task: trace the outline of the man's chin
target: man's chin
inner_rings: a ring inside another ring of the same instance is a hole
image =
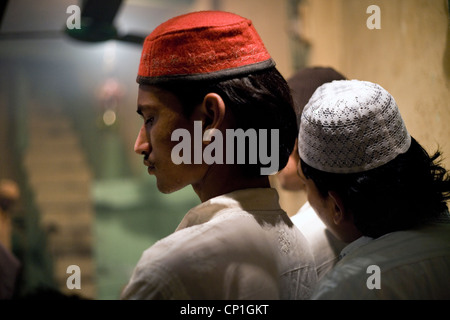
[[[162,182],[157,178],[157,187],[160,192],[164,194],[170,194],[177,191],[178,191],[185,187],[183,186],[176,186]]]

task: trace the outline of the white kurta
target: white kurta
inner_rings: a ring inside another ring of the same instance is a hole
[[[393,232],[375,239],[362,237],[348,245],[342,252],[343,257],[327,275],[320,281],[312,299],[425,299],[450,299],[450,222],[433,223],[433,224],[414,230]]]
[[[319,280],[337,263],[340,252],[347,244],[334,236],[325,225],[308,202],[307,201],[291,219],[304,235],[308,241],[311,247],[314,256]]]
[[[187,213],[174,233],[156,243],[144,252],[122,294],[120,299],[309,299],[317,281],[313,256],[306,240],[279,205],[278,193],[273,187],[241,190],[213,198],[193,208]]]

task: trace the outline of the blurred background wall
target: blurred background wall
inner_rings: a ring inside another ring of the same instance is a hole
[[[136,114],[137,87],[135,81],[141,46],[123,41],[82,42],[70,39],[63,33],[68,18],[67,7],[74,4],[83,7],[83,1],[67,0],[47,0],[35,1],[9,0],[0,28],[0,177],[17,180],[22,190],[20,204],[14,212],[14,229],[13,250],[25,267],[19,290],[25,293],[47,285],[65,293],[96,299],[117,299],[143,250],[175,229],[185,212],[200,201],[189,187],[170,195],[162,195],[156,190],[154,178],[149,176],[142,164],[142,158],[133,153],[133,144],[142,120]],[[175,15],[196,10],[218,9],[234,12],[252,20],[282,74],[288,78],[304,66],[331,66],[349,78],[377,82],[394,95],[410,133],[432,153],[439,146],[446,157],[443,164],[450,169],[450,89],[449,9],[447,0],[165,0],[129,0],[123,2],[113,22],[121,32],[145,35],[160,23]],[[280,192],[280,203],[290,216],[307,200],[304,192],[286,192],[279,188],[276,176],[271,176],[271,182]],[[68,265],[81,266],[81,290],[69,290],[66,285]],[[373,15],[366,8],[375,4],[380,10],[380,29],[368,29],[367,20]]]

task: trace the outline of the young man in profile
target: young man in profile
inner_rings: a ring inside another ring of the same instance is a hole
[[[145,40],[137,80],[139,84],[138,111],[144,121],[135,144],[135,151],[143,157],[149,173],[156,177],[158,189],[164,193],[172,193],[191,184],[202,203],[187,213],[174,233],[159,241],[143,253],[128,284],[121,295],[121,299],[309,299],[317,279],[313,258],[306,240],[279,205],[277,191],[270,187],[268,174],[276,172],[284,167],[293,148],[297,132],[296,120],[289,88],[285,80],[280,74],[250,20],[231,13],[214,11],[204,11],[191,13],[173,18],[157,27]]]

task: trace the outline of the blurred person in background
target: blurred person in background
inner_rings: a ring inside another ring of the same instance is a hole
[[[314,211],[309,202],[306,202],[291,218],[294,224],[298,227],[308,240],[312,249],[316,264],[318,279],[322,278],[324,274],[330,270],[337,261],[340,252],[346,243],[336,238],[326,227]],[[344,76],[331,67],[308,67],[300,70],[290,78],[287,81],[291,89],[298,125],[304,107],[308,102],[315,90],[323,84],[335,80],[345,80]],[[297,169],[300,159],[298,154],[297,139],[293,151],[290,156],[286,167],[276,174],[281,187],[285,190],[290,191],[295,191],[304,190],[305,186],[303,180],[299,177]]]
[[[14,207],[19,200],[20,196],[20,191],[16,182],[9,179],[2,179],[0,182],[0,299],[12,299],[17,292],[16,291],[21,268],[21,264],[12,251],[12,247],[11,243],[12,237],[12,212]]]

